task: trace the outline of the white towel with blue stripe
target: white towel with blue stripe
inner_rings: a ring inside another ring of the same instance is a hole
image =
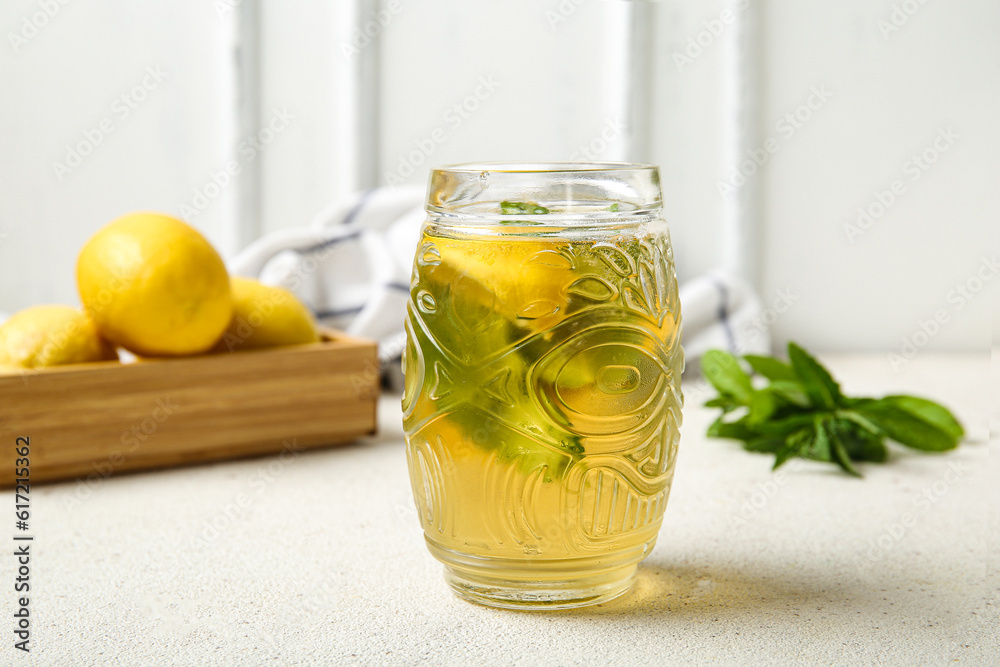
[[[229,263],[232,274],[257,278],[266,284],[283,286],[297,295],[315,314],[320,324],[379,341],[379,359],[388,371],[396,370],[405,341],[403,326],[414,253],[424,217],[424,189],[413,185],[364,191],[320,213],[309,227],[272,232],[250,245]],[[679,292],[683,313],[683,345],[690,366],[707,349],[720,348],[740,353],[770,353],[770,339],[766,325],[760,325],[761,303],[748,282],[730,273],[715,271],[682,284]]]

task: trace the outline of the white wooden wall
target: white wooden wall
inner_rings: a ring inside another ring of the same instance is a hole
[[[74,302],[73,265],[79,245],[101,224],[130,209],[160,209],[182,215],[205,232],[228,257],[260,233],[306,223],[327,204],[360,187],[425,182],[428,166],[470,160],[642,160],[661,164],[665,199],[682,280],[721,265],[739,270],[755,281],[765,301],[791,301],[765,323],[779,342],[792,338],[815,348],[896,350],[936,317],[942,321],[924,345],[937,349],[983,349],[989,345],[990,316],[999,293],[988,262],[998,248],[1000,116],[1000,5],[990,0],[844,0],[672,0],[655,3],[590,0],[284,0],[180,0],[170,3],[127,3],[120,0],[7,0],[0,9],[0,210],[0,311],[10,312],[36,302]],[[849,225],[898,179],[902,193],[859,235]],[[937,133],[950,127],[955,139],[916,180],[907,161],[933,146]],[[90,137],[101,141],[67,173],[53,165]]]
[[[588,159],[625,160],[629,134],[629,65],[630,6],[626,3],[609,2],[563,3],[522,0],[494,3],[453,0],[419,4],[412,0],[391,26],[380,55],[380,109],[379,182],[394,182],[427,152],[434,151],[406,181],[426,183],[427,165],[467,161]]]
[[[811,87],[826,87],[833,96],[785,140],[762,175],[760,280],[765,296],[791,289],[799,300],[774,324],[779,339],[795,338],[825,349],[860,348],[901,352],[904,338],[917,347],[989,349],[992,313],[1000,313],[1000,188],[1000,130],[1000,4],[992,0],[803,2],[799,0],[770,0],[762,6],[766,38],[762,54],[763,90],[761,113],[764,133],[775,134],[776,123],[807,101]],[[882,215],[858,226],[859,207],[879,213],[880,197],[886,204]],[[892,194],[893,183],[902,194]]]
[[[229,156],[234,137],[233,24],[201,0],[180,0],[170,3],[132,3],[104,0],[86,3],[39,2],[35,0],[8,0],[0,6],[0,91],[0,310],[9,312],[38,302],[75,302],[74,271],[76,253],[88,236],[102,224],[127,211],[149,209],[176,212]],[[231,247],[225,210],[234,190],[228,189],[194,220],[219,247]],[[148,71],[161,72],[162,82],[148,76]]]

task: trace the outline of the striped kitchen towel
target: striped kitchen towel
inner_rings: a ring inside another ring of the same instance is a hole
[[[424,189],[415,185],[365,191],[320,213],[309,227],[276,231],[254,242],[229,263],[232,274],[258,278],[264,283],[288,288],[310,307],[322,325],[379,341],[379,360],[390,376],[398,374],[398,362],[405,343],[403,321],[407,302],[413,257],[424,216]],[[766,326],[760,322],[761,302],[747,281],[727,272],[715,271],[682,284],[679,292],[683,313],[683,343],[689,367],[695,366],[698,358],[706,349],[723,348],[739,353],[770,353],[770,339]]]

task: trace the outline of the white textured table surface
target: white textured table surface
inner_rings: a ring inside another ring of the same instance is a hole
[[[482,608],[456,599],[446,590],[439,566],[425,550],[409,490],[397,401],[387,398],[381,405],[382,434],[370,441],[337,449],[119,477],[89,488],[78,482],[33,488],[32,654],[13,650],[11,629],[0,652],[3,664],[415,664],[539,664],[812,663],[835,664],[997,664],[1000,647],[1000,443],[989,443],[990,363],[988,356],[934,356],[926,352],[895,374],[883,356],[824,356],[847,392],[860,394],[921,393],[950,405],[965,423],[973,441],[943,457],[899,453],[890,466],[866,465],[861,482],[817,464],[802,464],[777,478],[770,470],[771,457],[746,453],[734,442],[703,437],[712,413],[700,407],[705,393],[690,387],[676,478],[658,545],[642,566],[633,594],[603,606],[575,612],[519,613]],[[12,629],[14,560],[6,548],[0,581],[7,624]]]

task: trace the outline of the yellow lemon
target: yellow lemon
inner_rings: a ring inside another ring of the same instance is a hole
[[[69,306],[53,305],[43,305],[28,308],[17,313],[0,326],[0,368],[11,370],[22,368],[34,368],[112,360],[118,360],[116,349],[100,336],[94,323],[80,310]]]
[[[265,285],[256,280],[234,276],[230,279],[234,313],[227,329],[215,347],[216,352],[248,350],[279,346],[318,342],[319,336],[315,321],[310,311],[288,290]]]
[[[201,234],[180,220],[159,213],[133,213],[114,220],[96,233],[81,250],[77,264],[78,289],[85,308],[105,338],[141,356],[170,356],[205,352],[215,344],[232,318],[232,307],[228,273],[219,254]]]
[[[564,317],[569,300],[565,287],[577,277],[571,269],[573,261],[560,251],[565,251],[566,244],[547,240],[514,241],[501,244],[483,243],[473,239],[452,239],[425,234],[417,260],[425,265],[421,272],[421,280],[454,298],[457,294],[467,310],[461,316],[479,321],[494,313],[533,331],[545,331]]]

